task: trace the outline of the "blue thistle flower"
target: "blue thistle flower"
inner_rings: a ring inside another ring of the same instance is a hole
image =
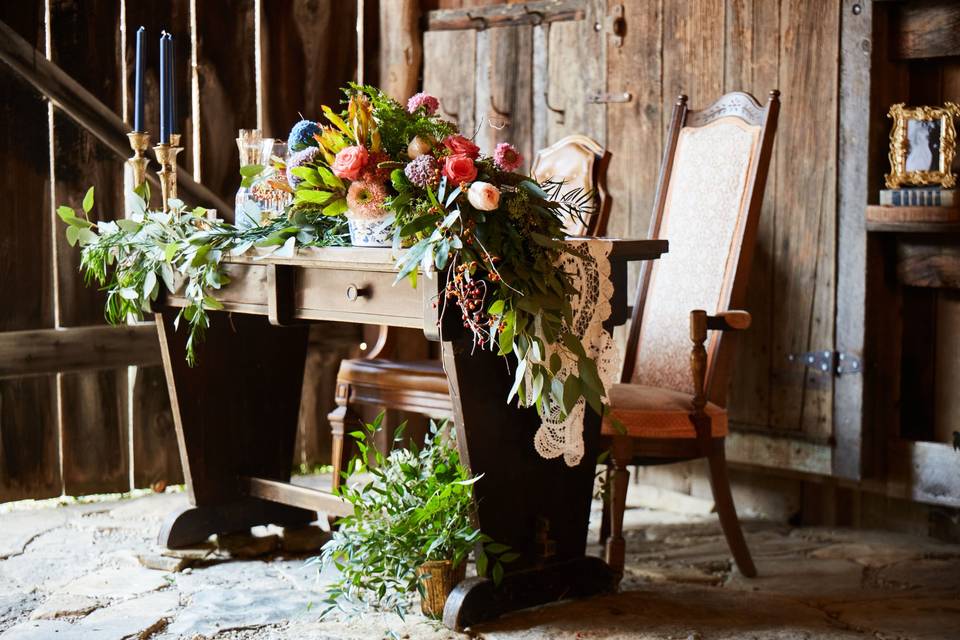
[[[291,151],[299,151],[309,147],[317,147],[319,143],[314,139],[313,135],[321,133],[321,128],[319,124],[313,121],[304,119],[295,124],[290,132],[288,140],[288,149]]]

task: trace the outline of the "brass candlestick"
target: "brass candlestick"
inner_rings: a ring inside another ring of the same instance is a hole
[[[155,146],[154,150],[160,167],[158,175],[161,184],[162,202],[162,208],[164,212],[169,212],[169,199],[177,197],[177,171],[176,158],[183,148],[179,146],[180,134],[170,134],[170,143],[161,143]]]
[[[149,133],[143,132],[132,131],[127,134],[130,146],[135,154],[127,161],[132,170],[133,183],[132,187],[135,191],[142,186],[146,179],[146,170],[149,162],[145,155],[145,153],[149,146],[150,138]]]

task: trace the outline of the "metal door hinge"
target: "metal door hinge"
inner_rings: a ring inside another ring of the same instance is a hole
[[[798,362],[821,373],[839,376],[861,373],[861,361],[851,354],[834,351],[815,351],[799,354],[789,354],[787,357],[790,362]]]
[[[624,36],[626,32],[625,12],[623,4],[616,4],[609,8],[608,15],[603,17],[603,22],[597,21],[594,25],[595,31],[600,32],[602,31],[609,36],[613,45],[618,48],[622,47]]]

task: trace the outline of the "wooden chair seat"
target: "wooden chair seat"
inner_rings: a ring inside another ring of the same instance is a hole
[[[633,384],[616,384],[608,389],[608,399],[613,416],[622,423],[627,432],[622,435],[609,418],[604,419],[602,431],[605,436],[627,435],[633,438],[696,438],[697,434],[691,417],[694,395],[664,388]],[[706,417],[710,420],[712,437],[725,437],[728,432],[727,410],[709,401],[705,406]]]
[[[339,380],[360,385],[366,384],[439,394],[448,396],[450,388],[440,360],[412,361],[396,361],[384,359],[349,359],[343,361],[338,376]]]

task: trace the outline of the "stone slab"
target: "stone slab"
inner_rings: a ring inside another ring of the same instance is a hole
[[[51,620],[61,618],[78,617],[86,615],[98,607],[100,603],[98,599],[82,595],[60,593],[52,595],[44,600],[38,607],[31,612],[30,620]]]
[[[42,533],[64,525],[67,520],[67,513],[61,509],[51,508],[43,509],[16,511],[0,514],[0,560],[21,554],[29,543]]]
[[[184,608],[167,628],[165,632],[178,637],[192,638],[198,635],[210,637],[227,630],[270,625],[289,620],[308,614],[312,605],[320,604],[316,597],[289,589],[250,589],[237,587],[231,589],[211,588],[193,593]]]
[[[60,593],[79,595],[102,599],[119,598],[126,598],[157,590],[167,586],[169,582],[163,575],[143,567],[106,567],[88,574],[65,585],[60,589]]]

